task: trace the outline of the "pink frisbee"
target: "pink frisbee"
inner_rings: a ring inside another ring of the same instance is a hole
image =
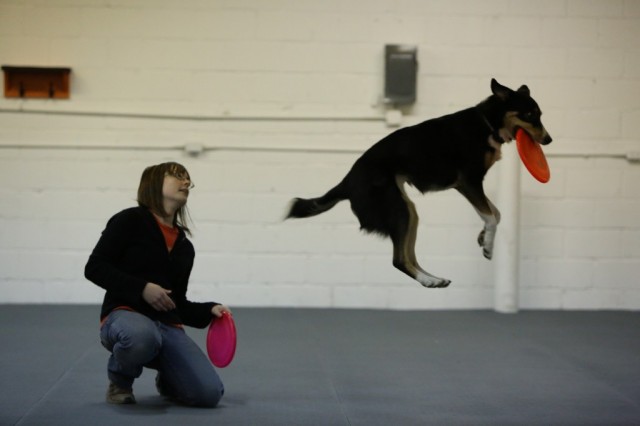
[[[209,358],[215,367],[223,368],[230,364],[235,354],[237,337],[235,325],[231,314],[224,312],[221,317],[214,317],[210,324],[207,335],[206,345]]]

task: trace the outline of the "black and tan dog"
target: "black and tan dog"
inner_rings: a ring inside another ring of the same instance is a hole
[[[430,274],[420,267],[415,256],[415,246],[418,223],[418,216],[414,205],[405,192],[404,184],[408,183],[423,192],[455,188],[472,204],[484,222],[484,227],[477,240],[486,258],[491,259],[497,226],[500,220],[500,213],[484,193],[483,180],[488,170],[500,157],[502,144],[512,140],[518,128],[523,128],[536,142],[547,145],[552,139],[541,123],[541,110],[525,85],[514,91],[491,79],[492,95],[474,107],[397,130],[375,144],[358,159],[343,180],[321,197],[309,199],[294,198],[287,217],[300,218],[313,216],[327,211],[340,201],[349,199],[352,210],[359,220],[362,230],[391,237],[393,245],[393,265],[426,287],[447,287],[451,281]]]

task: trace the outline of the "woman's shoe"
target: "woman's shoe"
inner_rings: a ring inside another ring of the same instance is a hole
[[[123,389],[112,383],[110,383],[107,390],[106,397],[106,402],[113,404],[135,404],[136,402],[135,398],[133,394],[132,389]]]

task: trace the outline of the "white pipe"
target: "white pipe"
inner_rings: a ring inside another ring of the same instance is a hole
[[[499,176],[497,206],[501,213],[501,220],[496,234],[495,247],[495,271],[494,308],[499,313],[516,313],[518,309],[519,247],[519,220],[520,188],[520,161],[514,146],[513,149],[503,149],[503,158],[498,164],[500,165]]]
[[[24,103],[19,107],[12,108],[0,107],[0,113],[83,117],[121,118],[198,121],[251,121],[300,122],[377,122],[389,120],[386,116],[380,113],[343,115],[327,114],[311,114],[285,112],[281,114],[266,114],[258,113],[254,114],[240,113],[231,114],[224,112],[199,115],[188,113],[181,114],[177,113],[122,111],[92,110],[70,110],[41,107],[26,107]],[[397,113],[391,115],[397,120]],[[394,127],[400,124],[389,123]]]

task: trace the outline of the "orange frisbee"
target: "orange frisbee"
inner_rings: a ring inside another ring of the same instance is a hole
[[[545,183],[549,181],[550,177],[550,170],[544,153],[539,143],[535,142],[525,130],[519,128],[516,133],[516,143],[519,155],[523,163],[532,176],[540,182]]]

